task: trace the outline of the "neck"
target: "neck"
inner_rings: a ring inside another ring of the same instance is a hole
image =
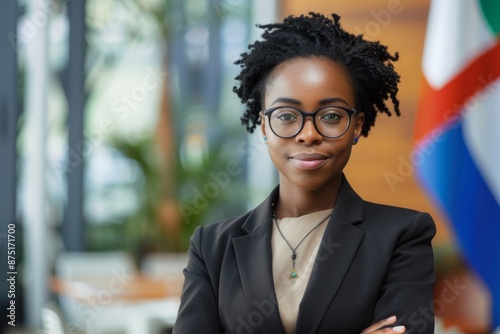
[[[335,205],[340,188],[342,178],[341,176],[327,186],[317,189],[310,190],[297,187],[289,182],[280,182],[279,198],[275,208],[277,216],[280,218],[291,217],[296,217],[323,210],[332,209]]]

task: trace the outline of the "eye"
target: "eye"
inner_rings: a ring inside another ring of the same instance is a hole
[[[273,117],[283,123],[292,123],[296,121],[300,118],[300,114],[295,110],[290,108],[282,108],[284,109],[279,109],[274,112]]]
[[[343,115],[339,112],[335,110],[327,110],[329,111],[325,111],[320,117],[320,120],[327,123],[331,124],[335,124],[341,122]]]
[[[290,113],[280,113],[277,117],[279,120],[287,122],[289,121],[293,121],[297,119],[298,118],[294,115]]]

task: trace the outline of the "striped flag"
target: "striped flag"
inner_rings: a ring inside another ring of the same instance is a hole
[[[493,302],[492,311],[492,326],[500,327],[500,38],[500,0],[431,0],[423,59],[424,85],[420,100],[415,132],[416,147],[413,153],[419,179],[428,193],[447,216],[456,238],[459,248],[468,264],[481,278],[491,293]]]

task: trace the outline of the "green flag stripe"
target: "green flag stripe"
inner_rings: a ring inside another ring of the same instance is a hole
[[[488,24],[495,34],[498,35],[500,32],[500,1],[496,0],[480,0],[480,5],[485,18]]]

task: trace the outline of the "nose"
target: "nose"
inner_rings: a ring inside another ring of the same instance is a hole
[[[305,118],[304,125],[300,132],[296,135],[295,139],[297,143],[309,145],[318,144],[323,141],[323,137],[317,130],[314,124],[313,118],[309,116]]]

